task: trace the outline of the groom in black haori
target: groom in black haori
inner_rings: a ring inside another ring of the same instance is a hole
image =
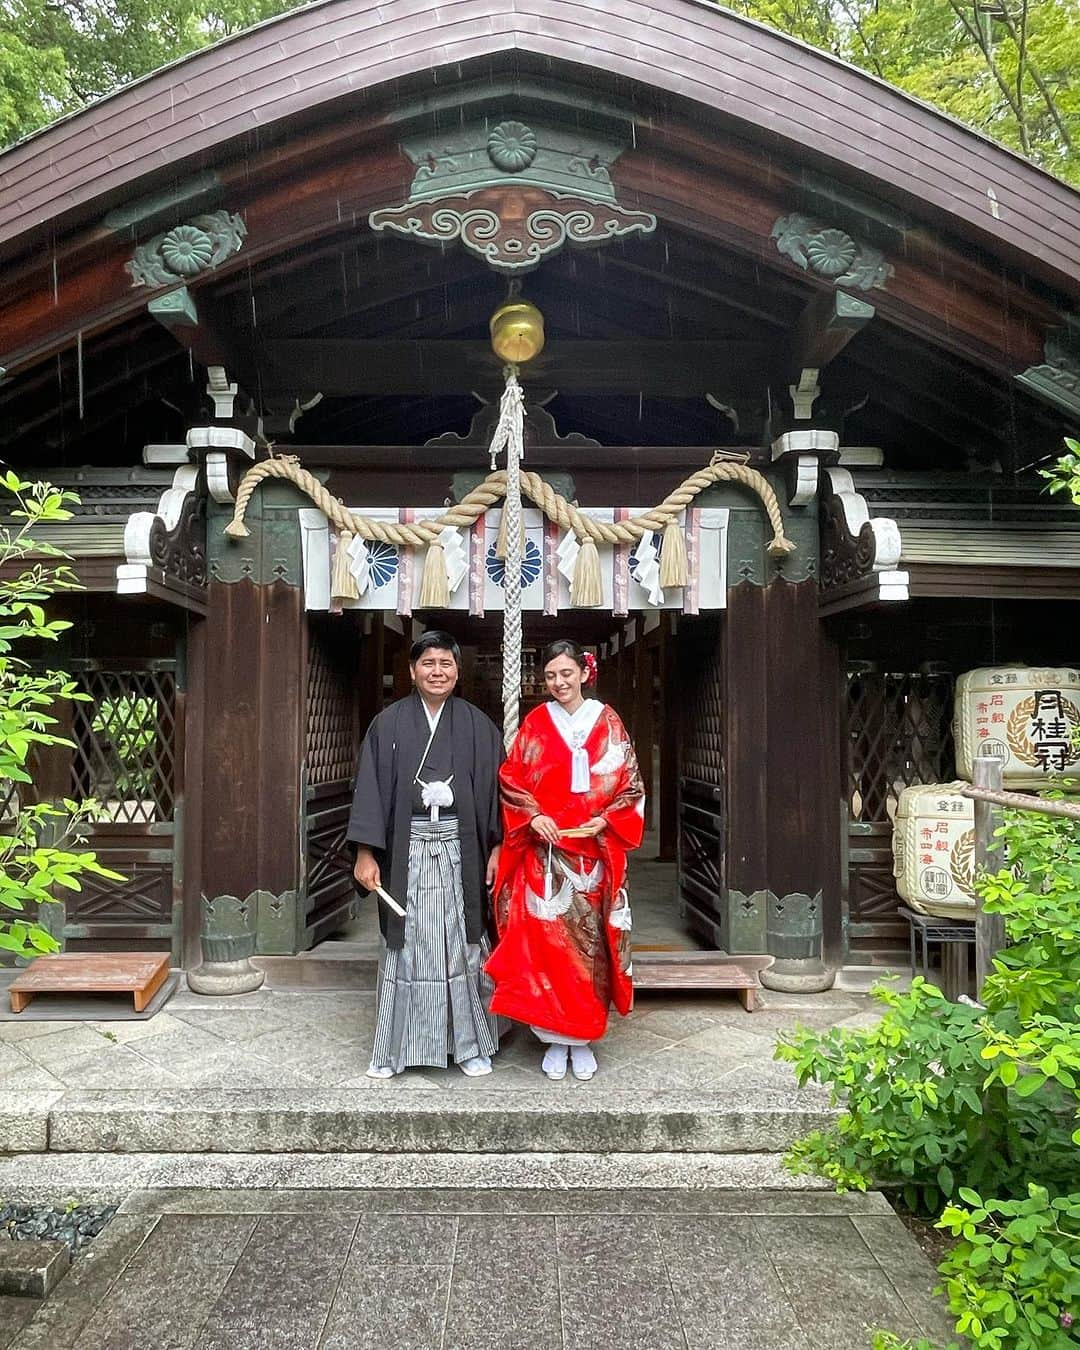
[[[453,695],[460,673],[460,650],[453,636],[430,630],[413,643],[409,658],[414,691],[375,717],[361,747],[347,837],[356,846],[355,879],[362,888],[377,893],[383,946],[379,969],[375,1039],[368,1076],[386,1079],[411,1066],[445,1067],[450,1058],[470,1077],[489,1073],[498,1042],[496,1023],[487,1011],[493,990],[482,968],[488,956],[489,892],[494,883],[501,838],[497,772],[504,756],[501,735],[493,722],[473,705]]]

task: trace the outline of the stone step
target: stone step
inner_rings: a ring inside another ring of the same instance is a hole
[[[832,1116],[820,1096],[777,1090],[696,1094],[681,1090],[642,1092],[591,1085],[557,1094],[544,1090],[473,1087],[452,1092],[376,1083],[361,1088],[328,1090],[167,1090],[144,1091],[70,1090],[56,1096],[8,1093],[0,1123],[0,1151],[76,1153],[341,1153],[656,1153],[775,1154],[811,1130],[825,1126]]]
[[[657,1153],[377,1154],[249,1154],[173,1153],[169,1154],[51,1153],[33,1157],[0,1157],[0,1195],[19,1203],[52,1203],[59,1197],[76,1197],[80,1203],[123,1204],[127,1212],[264,1212],[296,1209],[360,1210],[374,1204],[373,1193],[392,1194],[394,1207],[410,1207],[417,1196],[438,1192],[438,1205],[458,1210],[486,1211],[507,1194],[535,1197],[530,1204],[633,1209],[643,1195],[688,1191],[706,1212],[745,1209],[748,1195],[773,1212],[815,1212],[836,1198],[821,1179],[791,1177],[776,1154]],[[851,1197],[851,1203],[869,1202],[866,1197]]]

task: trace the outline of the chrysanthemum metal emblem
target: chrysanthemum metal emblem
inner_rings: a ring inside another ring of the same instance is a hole
[[[530,127],[518,121],[509,120],[496,125],[489,134],[487,145],[489,157],[496,167],[506,172],[515,173],[520,172],[532,164],[537,152],[537,142],[535,134]]]
[[[399,559],[398,549],[394,545],[381,541],[372,541],[366,544],[370,569],[371,589],[378,589],[390,583],[397,574]]]
[[[167,267],[176,274],[182,276],[193,276],[205,269],[209,264],[213,255],[213,242],[207,233],[193,225],[179,225],[169,232],[161,242],[161,255]]]
[[[806,254],[812,268],[821,275],[829,277],[839,276],[848,271],[855,260],[857,253],[857,246],[852,237],[837,228],[827,228],[809,238],[806,245]]]

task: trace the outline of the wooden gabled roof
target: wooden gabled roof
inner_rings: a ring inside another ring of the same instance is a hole
[[[701,0],[394,0],[325,0],[300,8],[171,65],[26,140],[0,157],[0,256],[99,207],[151,183],[275,138],[289,121],[310,118],[334,105],[375,107],[402,82],[433,89],[478,63],[521,53],[551,64],[689,102],[708,120],[799,153],[847,180],[868,185],[1070,294],[1080,290],[1080,195],[1019,157],[864,72]]]

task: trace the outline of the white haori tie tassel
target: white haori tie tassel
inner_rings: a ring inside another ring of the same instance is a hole
[[[588,731],[573,731],[572,736],[571,759],[571,792],[577,794],[589,792],[591,787],[591,773],[589,759],[584,745],[589,733]]]
[[[421,783],[421,799],[425,807],[429,808],[431,821],[436,824],[440,818],[439,813],[441,808],[448,808],[454,804],[454,796],[450,785],[453,779],[452,775],[448,780],[438,780],[428,783]]]

